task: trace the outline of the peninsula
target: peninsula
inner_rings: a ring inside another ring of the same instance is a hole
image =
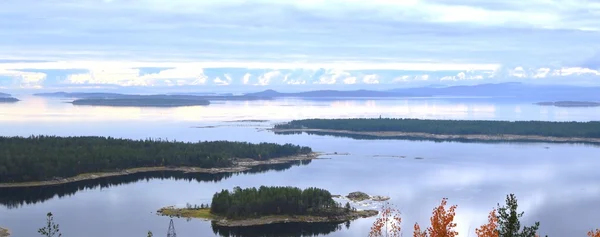
[[[106,137],[74,137],[32,136],[30,137],[0,137],[0,149],[4,152],[0,159],[0,188],[53,185],[112,176],[128,175],[134,173],[157,171],[175,171],[205,173],[217,173],[245,171],[251,167],[263,164],[278,164],[317,158],[317,154],[313,153],[311,148],[288,144],[261,143],[257,144],[242,142],[216,141],[208,142],[182,142],[163,140],[135,140]]]
[[[279,133],[308,132],[323,135],[360,136],[379,138],[410,139],[453,140],[494,141],[531,141],[554,142],[569,142],[600,143],[600,122],[557,122],[535,121],[499,121],[465,120],[432,120],[376,118],[366,119],[359,118],[355,119],[314,119],[296,120],[286,123],[275,125],[272,131]]]
[[[555,102],[542,102],[536,103],[537,105],[546,106],[566,107],[599,107],[600,103],[598,102],[584,101],[559,101]]]
[[[349,202],[344,206],[334,201],[329,191],[317,188],[308,188],[303,190],[295,187],[268,187],[262,186],[258,188],[245,188],[235,187],[233,191],[223,190],[214,194],[211,205],[193,206],[189,205],[185,208],[166,207],[158,210],[157,215],[172,216],[190,218],[198,218],[213,221],[213,225],[233,227],[256,226],[279,223],[312,223],[316,222],[327,223],[339,223],[377,215],[379,211],[371,210],[359,211],[350,207]]]

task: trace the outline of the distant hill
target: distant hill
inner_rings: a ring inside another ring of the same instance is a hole
[[[2,93],[0,91],[0,97],[11,97],[11,95],[10,94]]]
[[[600,100],[600,87],[586,87],[555,85],[538,85],[526,84],[515,82],[508,83],[488,84],[482,84],[470,86],[431,87],[410,88],[402,89],[394,89],[389,91],[400,93],[410,93],[418,95],[445,96],[474,96],[506,98],[528,99],[533,100],[547,100],[552,101],[565,100],[567,101],[578,100],[582,101],[587,100]]]
[[[286,93],[278,92],[274,90],[266,90],[261,92],[251,93],[246,94],[246,96],[255,96],[274,97],[272,98],[281,97],[288,97],[311,98],[341,98],[380,97],[403,97],[414,96],[410,93],[403,92],[385,91],[361,90],[344,91],[334,90],[319,90],[302,92]]]
[[[584,101],[558,101],[554,102],[542,102],[536,103],[537,105],[546,106],[566,107],[600,107],[600,103],[598,102]]]

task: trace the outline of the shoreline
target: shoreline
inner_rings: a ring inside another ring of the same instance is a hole
[[[493,135],[456,135],[440,134],[422,133],[400,132],[392,131],[378,132],[368,131],[362,132],[345,130],[323,129],[275,129],[273,128],[268,130],[276,133],[295,132],[316,132],[347,135],[360,135],[385,138],[388,137],[397,137],[398,139],[407,138],[418,138],[440,140],[460,140],[483,141],[516,141],[545,142],[574,143],[591,143],[600,144],[600,138],[563,137],[540,136],[536,135],[513,135],[509,134]]]
[[[10,235],[10,231],[7,229],[0,227],[0,237],[9,237]]]
[[[96,173],[91,173],[81,174],[73,177],[65,178],[58,180],[36,181],[32,182],[8,183],[0,183],[0,188],[10,188],[33,187],[50,186],[76,182],[80,181],[97,179],[101,178],[123,176],[139,173],[161,171],[171,171],[187,173],[206,173],[210,174],[243,172],[252,169],[250,168],[259,165],[282,164],[289,163],[294,161],[298,161],[320,159],[317,157],[322,154],[317,152],[312,152],[312,153],[269,159],[270,160],[259,161],[247,158],[239,158],[233,159],[233,167],[215,168],[183,167],[145,167],[133,168],[120,171]]]
[[[162,208],[157,211],[157,215],[181,218],[193,218],[207,221],[211,221],[216,225],[224,227],[245,227],[267,225],[271,224],[286,223],[340,223],[348,221],[352,221],[361,218],[366,218],[378,215],[380,213],[375,210],[365,210],[355,211],[342,215],[330,217],[322,216],[300,215],[271,215],[254,218],[240,219],[227,219],[227,218],[210,214],[209,209],[205,209],[191,210],[183,208],[176,208],[172,206]]]

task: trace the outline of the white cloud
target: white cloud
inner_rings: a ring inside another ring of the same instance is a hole
[[[45,73],[35,72],[31,72],[11,70],[7,70],[0,68],[0,77],[8,77],[13,79],[17,81],[18,86],[22,88],[41,88],[43,83],[47,76]]]
[[[269,85],[272,79],[282,76],[281,72],[277,71],[270,71],[272,72],[268,72],[260,76],[259,75],[258,81],[259,82],[254,85],[259,85],[264,86]]]
[[[365,75],[363,78],[363,82],[366,84],[379,84],[379,76],[374,74],[370,74],[372,75]]]
[[[346,78],[343,80],[344,84],[356,84],[357,80],[357,78],[355,77],[350,77]]]
[[[246,73],[243,77],[242,82],[244,85],[248,84],[250,80],[250,77],[253,76],[249,73]]]
[[[142,75],[139,69],[131,68],[126,68],[106,67],[90,69],[89,73],[81,73],[69,75],[63,83],[72,84],[107,84],[125,86],[146,86],[169,85],[175,85],[179,86],[184,85],[201,85],[206,83],[207,77],[203,72],[203,68],[185,66],[163,70],[157,73],[147,74]]]

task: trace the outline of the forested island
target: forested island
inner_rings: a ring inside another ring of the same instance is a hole
[[[560,142],[579,142],[600,143],[600,122],[558,122],[536,121],[495,121],[473,120],[434,120],[379,118],[358,118],[354,119],[316,119],[294,120],[290,122],[276,125],[272,130],[277,133],[302,132],[309,132],[319,134],[357,135],[374,137],[403,138],[418,138],[448,140],[478,140],[501,141],[537,141]]]
[[[0,97],[0,103],[12,103],[20,101],[19,99],[12,97],[8,96],[10,97]]]
[[[241,142],[218,141],[204,142],[182,142],[157,139],[135,140],[106,137],[67,137],[45,136],[32,136],[28,137],[0,137],[0,187],[31,186],[50,185],[111,176],[125,175],[133,173],[169,170],[176,171],[208,173],[237,172],[247,170],[253,165],[282,163],[317,158],[310,148],[289,144],[260,143],[256,144]]]
[[[600,103],[596,102],[586,101],[558,101],[556,102],[542,102],[536,103],[537,105],[546,106],[566,107],[596,107],[600,106]]]
[[[277,223],[302,222],[329,222],[340,223],[364,217],[377,215],[377,211],[372,210],[360,211],[350,207],[349,202],[344,206],[334,201],[330,192],[326,190],[317,188],[308,188],[303,190],[295,187],[270,187],[262,186],[258,188],[245,188],[235,187],[233,191],[223,190],[214,194],[211,205],[189,206],[180,209],[172,207],[162,208],[157,213],[161,215],[213,220],[213,224],[221,226],[253,226]]]
[[[77,99],[72,102],[73,105],[82,105],[105,106],[117,106],[126,107],[130,106],[143,107],[168,107],[191,106],[203,106],[210,105],[210,101],[202,99],[195,99],[173,98],[162,98],[142,97],[137,98],[122,98],[96,99],[92,98],[86,99]]]

